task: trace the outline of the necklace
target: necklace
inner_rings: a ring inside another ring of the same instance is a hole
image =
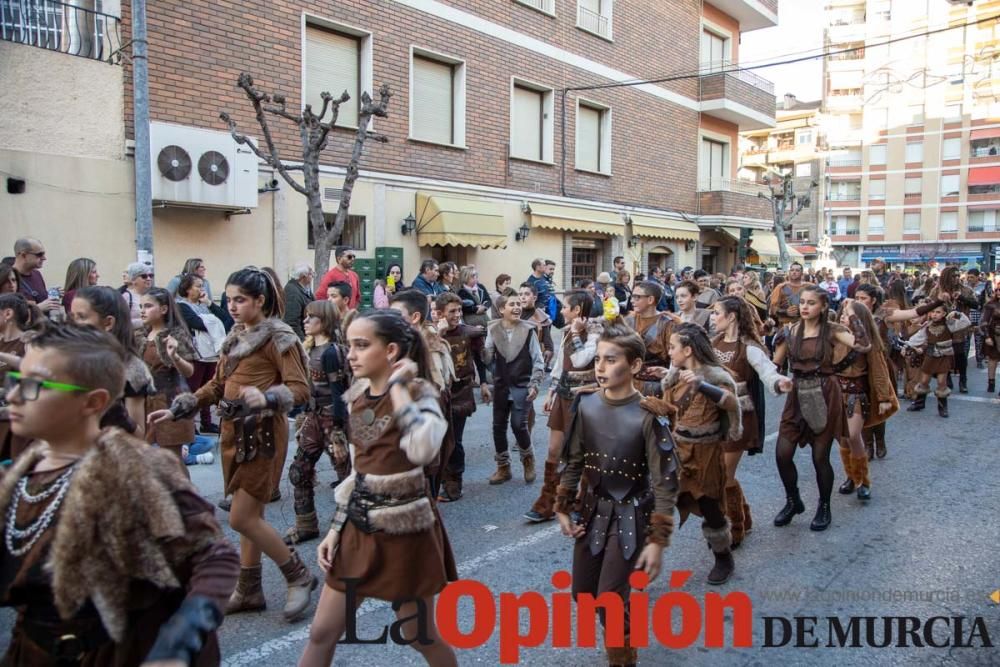
[[[63,473],[46,489],[34,495],[27,491],[28,477],[24,477],[17,483],[7,514],[5,528],[5,544],[9,553],[16,557],[20,557],[29,552],[48,528],[66,495],[72,475],[76,470],[78,464],[74,464]],[[22,529],[16,526],[17,510],[22,499],[29,504],[37,504],[51,498],[49,504],[37,518]],[[21,546],[15,546],[15,542],[20,542]]]

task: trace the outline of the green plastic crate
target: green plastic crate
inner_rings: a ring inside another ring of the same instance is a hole
[[[403,264],[403,248],[399,247],[380,247],[375,249],[375,264],[377,277],[382,278],[386,275],[389,266],[393,264],[399,264],[402,268]]]

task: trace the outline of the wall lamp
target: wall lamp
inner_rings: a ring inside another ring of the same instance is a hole
[[[521,226],[515,234],[515,239],[518,241],[526,241],[529,235],[530,229],[526,221]]]
[[[403,221],[401,228],[401,232],[403,236],[414,233],[416,228],[416,219],[411,212]]]

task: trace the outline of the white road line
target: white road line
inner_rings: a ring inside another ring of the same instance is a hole
[[[991,404],[1000,404],[1000,399],[996,398],[990,398],[962,395],[958,395],[953,393],[947,398],[962,401]]]

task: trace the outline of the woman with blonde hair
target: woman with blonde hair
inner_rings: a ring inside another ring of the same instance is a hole
[[[69,313],[73,297],[78,289],[85,287],[97,285],[100,278],[95,260],[87,258],[76,258],[68,266],[64,285],[63,306]]]

